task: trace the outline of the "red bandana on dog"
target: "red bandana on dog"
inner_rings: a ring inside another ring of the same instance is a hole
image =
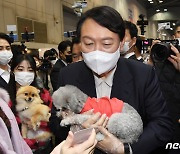
[[[92,109],[94,109],[94,113],[100,112],[102,114],[106,114],[109,118],[113,113],[120,112],[121,112],[124,104],[123,101],[120,100],[116,98],[113,98],[111,99],[107,97],[97,98],[92,98],[88,97],[87,101],[86,101],[84,106],[81,112],[79,113],[82,113],[88,111]]]

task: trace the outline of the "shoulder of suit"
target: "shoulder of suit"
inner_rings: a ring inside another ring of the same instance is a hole
[[[85,67],[87,65],[83,62],[85,61],[80,61],[78,62],[72,63],[68,65],[65,67],[63,68],[66,69],[79,69]]]
[[[119,65],[121,66],[122,65],[125,67],[135,68],[136,70],[136,68],[141,70],[142,69],[152,69],[152,66],[148,65],[138,61],[131,59],[124,58],[120,58],[118,64]]]

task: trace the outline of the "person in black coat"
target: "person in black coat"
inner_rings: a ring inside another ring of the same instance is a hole
[[[72,57],[70,48],[71,46],[71,42],[68,40],[60,42],[60,44],[58,46],[59,54],[59,58],[55,63],[55,65],[54,63],[50,73],[50,78],[53,90],[53,91],[57,90],[58,86],[57,88],[58,83],[59,77],[58,78],[60,70],[64,67],[68,65],[67,64],[72,62]]]
[[[62,69],[61,70],[59,76],[59,86],[69,85],[73,85],[77,87],[90,97],[95,97],[99,98],[104,96],[112,98],[115,97],[128,103],[135,108],[140,115],[143,121],[144,129],[142,134],[139,138],[137,142],[131,145],[128,143],[123,143],[104,128],[107,119],[105,115],[101,116],[96,113],[81,126],[86,128],[89,126],[100,126],[100,132],[105,135],[105,139],[99,142],[96,147],[102,151],[96,149],[95,153],[124,153],[143,154],[154,153],[160,147],[165,145],[172,137],[173,127],[172,129],[172,124],[166,104],[159,86],[157,77],[152,67],[132,60],[125,59],[120,57],[119,49],[122,47],[124,39],[125,29],[123,20],[120,14],[112,8],[107,6],[100,6],[89,10],[82,16],[77,26],[77,36],[81,39],[82,54],[85,61],[74,63]],[[63,128],[59,126],[60,120],[56,116],[55,107],[50,118],[50,126],[56,137],[59,140],[66,136],[66,131],[70,128]]]
[[[129,21],[124,21],[125,23],[125,37],[124,39],[125,41],[120,53],[121,53],[121,56],[125,58],[132,59],[143,62],[143,60],[141,54],[141,49],[138,49],[139,37],[137,36],[138,32],[137,26],[131,22]],[[140,41],[141,45],[142,43],[142,41]],[[142,44],[141,46],[142,49]]]
[[[8,90],[8,85],[10,78],[10,66],[8,64],[13,56],[11,49],[11,40],[9,36],[4,33],[0,33],[0,87],[6,90]]]

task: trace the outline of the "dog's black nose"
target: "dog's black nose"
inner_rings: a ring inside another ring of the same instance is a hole
[[[30,98],[29,96],[28,101],[31,102],[32,100],[31,96]]]

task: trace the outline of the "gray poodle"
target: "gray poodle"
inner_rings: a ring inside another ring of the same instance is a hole
[[[62,118],[60,125],[62,126],[73,125],[80,125],[93,115],[81,114],[80,113],[84,106],[86,101],[89,97],[81,91],[81,90],[74,86],[70,85],[65,85],[67,86],[61,87],[56,91],[52,94],[53,102],[55,107],[60,110],[57,114],[57,116]],[[118,113],[113,113],[110,117],[109,119],[106,127],[110,133],[111,133],[121,140],[122,142],[131,143],[136,142],[143,131],[143,123],[140,116],[136,110],[133,107],[126,103],[124,103],[122,110],[122,112]],[[103,140],[104,136],[102,134],[98,133],[97,132],[97,137],[96,137],[98,141]]]

